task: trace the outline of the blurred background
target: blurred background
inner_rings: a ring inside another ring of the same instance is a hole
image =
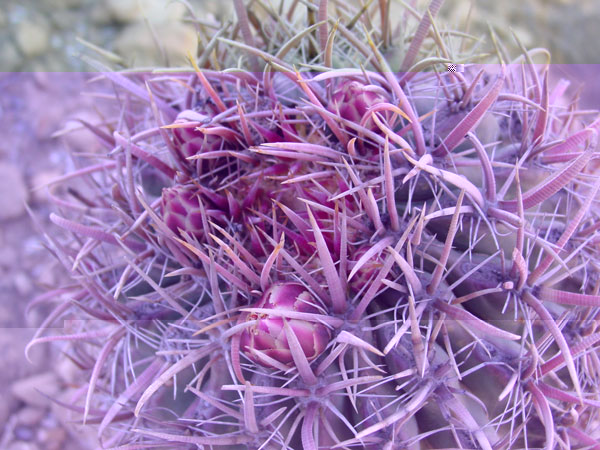
[[[182,27],[180,21],[186,14],[186,8],[182,2],[164,0],[1,0],[0,5],[0,71],[67,71],[92,69],[77,57],[85,47],[77,39],[82,39],[121,56],[127,65],[136,67],[165,63],[154,43],[158,36],[171,63],[180,64],[184,52],[195,45],[196,38],[192,24]],[[512,45],[511,27],[526,47],[545,47],[551,50],[554,64],[600,64],[600,51],[597,45],[597,25],[600,21],[600,3],[596,0],[451,0],[442,5],[441,15],[451,27],[462,29],[471,6],[472,32],[477,35],[487,32],[487,23],[491,25],[505,44]],[[201,21],[214,23],[231,16],[232,0],[187,0]],[[419,11],[429,1],[417,0]],[[155,37],[149,29],[148,22],[155,29]],[[270,0],[277,5],[279,0]]]
[[[69,152],[93,152],[98,150],[96,140],[83,129],[59,138],[52,136],[59,129],[80,127],[74,117],[93,121],[96,113],[93,99],[85,94],[87,71],[95,71],[81,54],[91,54],[94,46],[103,49],[108,63],[130,67],[145,67],[159,65],[184,65],[187,51],[195,52],[198,37],[184,3],[165,0],[0,0],[0,350],[0,448],[11,450],[60,449],[84,449],[94,442],[94,434],[77,427],[65,409],[58,407],[36,390],[52,395],[67,402],[77,387],[75,367],[64,357],[59,364],[52,363],[61,346],[43,344],[32,349],[30,364],[24,357],[24,348],[49,310],[38,308],[26,313],[26,307],[31,299],[66,280],[65,269],[57,263],[45,248],[41,233],[50,227],[48,216],[51,209],[44,189],[35,189],[70,169]],[[585,107],[600,109],[600,49],[597,25],[600,21],[600,2],[596,0],[472,0],[448,0],[442,9],[440,21],[452,28],[463,30],[471,8],[471,34],[487,34],[489,23],[514,57],[518,54],[511,28],[527,48],[544,47],[550,48],[557,73],[572,79],[575,86],[586,82],[582,97]],[[208,30],[231,17],[232,1],[187,0]],[[422,12],[426,0],[416,3]],[[28,215],[25,204],[32,210],[32,218]],[[206,35],[199,40],[211,39]]]
[[[0,72],[59,72],[96,71],[102,67],[90,63],[90,57],[112,67],[125,67],[188,66],[186,56],[188,52],[194,53],[211,39],[211,34],[233,17],[233,0],[0,0]],[[472,36],[484,37],[488,44],[491,28],[513,58],[521,53],[514,36],[528,49],[543,47],[550,50],[557,73],[565,75],[577,85],[585,81],[586,95],[582,96],[583,107],[593,107],[600,94],[600,82],[596,81],[596,65],[600,64],[600,46],[598,42],[598,25],[600,21],[600,0],[447,0],[443,5],[437,19],[441,29],[467,30]],[[424,11],[431,0],[389,0],[393,6],[402,9],[402,3],[413,4],[418,11]],[[279,4],[297,2],[301,5],[310,0],[244,0],[245,2]],[[370,1],[374,7],[379,0],[354,0],[361,5]],[[345,3],[340,0],[329,0],[330,6],[338,2]],[[196,32],[201,24],[202,33]]]

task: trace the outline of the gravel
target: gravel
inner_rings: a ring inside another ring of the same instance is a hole
[[[0,221],[4,221],[14,219],[20,217],[25,211],[25,204],[28,199],[29,194],[22,174],[20,169],[17,165],[0,162]]]
[[[186,13],[183,3],[160,0],[105,0],[100,2],[93,0],[4,0],[0,13],[0,71],[59,71],[90,70],[91,68],[80,55],[90,53],[77,37],[120,55],[128,65],[157,64],[165,63],[151,36],[147,23],[154,29],[158,28],[162,37],[181,32],[180,20]],[[475,34],[487,33],[487,20],[493,24],[496,32],[506,45],[514,45],[512,29],[526,47],[545,46],[553,52],[553,63],[572,64],[600,64],[600,54],[595,46],[589,44],[596,36],[596,25],[600,20],[600,3],[596,0],[582,0],[575,2],[564,0],[532,0],[518,4],[488,0],[455,0],[444,5],[441,11],[451,25],[462,29],[471,3],[475,5],[472,15]],[[231,1],[188,0],[202,20],[217,20],[231,15]],[[168,60],[172,65],[180,63],[181,47],[169,49],[174,53]],[[146,28],[141,35],[132,39],[132,25]],[[420,0],[419,5],[428,2]]]

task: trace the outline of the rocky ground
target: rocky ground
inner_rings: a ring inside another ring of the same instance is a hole
[[[181,64],[187,51],[195,49],[196,39],[194,28],[189,22],[182,25],[181,20],[186,13],[186,8],[182,3],[163,0],[2,0],[0,8],[0,71],[87,71],[95,69],[79,57],[90,48],[83,41],[120,55],[125,65],[138,67],[165,63],[165,59],[155,44],[157,36],[171,64]],[[190,0],[188,4],[196,11],[202,11],[202,16],[205,20],[214,21],[228,14],[229,1],[221,2]]]
[[[82,115],[89,118],[91,107],[90,101],[72,94],[83,89],[86,76],[80,73],[61,74],[53,73],[2,73],[0,77],[0,131],[2,138],[0,142],[0,347],[2,351],[0,358],[0,448],[12,450],[23,449],[84,449],[89,439],[82,439],[66,411],[58,407],[38,392],[60,397],[74,380],[74,368],[69,362],[56,365],[52,362],[61,348],[44,344],[31,349],[31,364],[24,357],[24,348],[49,311],[48,307],[36,308],[26,313],[26,307],[32,298],[65,279],[64,271],[45,248],[41,232],[49,226],[48,216],[50,209],[45,189],[34,190],[69,169],[68,151],[92,151],[97,144],[84,132],[78,132],[61,140],[50,137],[55,131],[65,126],[73,125],[67,118]],[[25,201],[31,211],[32,218],[27,214]]]
[[[78,38],[120,55],[126,65],[137,67],[165,63],[164,53],[170,64],[181,64],[186,51],[195,47],[196,36],[191,22],[182,28],[180,20],[186,13],[185,4],[166,0],[3,0],[0,6],[0,71],[53,71],[94,70],[78,57],[87,48]],[[462,28],[470,6],[475,5],[472,14],[474,31],[487,32],[487,21],[492,24],[500,38],[507,42],[512,42],[511,30],[515,31],[521,41],[528,47],[541,46],[551,49],[554,63],[565,64],[600,64],[600,53],[593,43],[600,17],[600,3],[596,0],[512,0],[500,2],[493,0],[455,0],[445,4],[441,12],[455,28]],[[200,20],[210,21],[230,17],[232,1],[188,0]],[[154,39],[158,36],[164,48],[163,55],[156,47]],[[419,0],[420,5],[429,1]]]
[[[83,130],[62,138],[51,138],[54,131],[76,124],[69,119],[76,117],[90,117],[94,114],[91,98],[78,95],[85,88],[86,72],[93,69],[80,54],[90,54],[90,47],[77,38],[110,51],[109,61],[127,66],[145,66],[168,63],[173,65],[184,64],[185,53],[196,47],[196,34],[192,23],[180,23],[186,15],[184,4],[162,0],[0,0],[0,214],[0,419],[0,448],[9,450],[62,449],[83,449],[95,438],[73,424],[68,413],[43,396],[38,391],[69,401],[75,386],[75,371],[68,361],[56,365],[54,357],[62,350],[60,346],[44,344],[33,348],[30,363],[24,359],[24,348],[49,310],[42,308],[25,313],[28,302],[65,277],[64,271],[44,248],[41,232],[50,226],[47,218],[51,207],[43,189],[34,190],[70,168],[69,151],[94,151],[96,143]],[[486,19],[496,24],[499,33],[506,39],[512,26],[527,46],[551,46],[554,51],[554,62],[587,64],[600,63],[593,27],[600,19],[600,7],[597,0],[568,1],[542,0],[519,2],[519,9],[506,7],[510,2],[476,0],[475,27],[482,29]],[[230,1],[189,0],[203,21],[216,22],[229,14]],[[454,8],[445,6],[444,13],[455,26],[462,26],[470,1],[453,2]],[[595,66],[565,66],[559,69],[571,76],[594,77]],[[598,108],[600,104],[600,83],[595,82],[585,97],[588,106]],[[163,50],[158,50],[152,33],[162,44]],[[27,202],[35,221],[26,213]]]

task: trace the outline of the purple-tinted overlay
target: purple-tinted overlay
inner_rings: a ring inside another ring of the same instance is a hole
[[[600,64],[550,64],[550,81],[555,83],[562,79],[569,81],[570,88],[581,93],[580,99],[581,105],[586,108],[600,108]],[[11,85],[15,86],[33,79],[43,79],[44,84],[67,83],[72,84],[74,89],[79,86],[83,80],[89,80],[103,75],[99,72],[0,72],[0,97],[8,95],[14,95],[14,91],[8,92],[1,88]],[[452,63],[444,65],[439,64],[434,67],[439,72],[463,73],[470,70],[478,70],[485,67],[486,71],[493,73],[500,73],[500,64],[472,64]],[[172,72],[162,73],[158,72],[145,74],[147,76],[171,76],[194,75],[190,68],[190,72]],[[396,79],[403,80],[412,78],[417,73],[396,72]],[[361,72],[357,69],[336,69],[331,73],[338,72]],[[263,72],[254,74],[254,78],[261,80],[263,76]],[[319,74],[315,73],[311,75],[303,72],[303,77],[310,78]],[[132,72],[129,76],[140,76],[141,72]],[[536,65],[538,73],[543,69],[543,65]],[[508,69],[517,64],[511,63],[506,66]]]
[[[82,92],[96,92],[95,79],[105,78],[102,73],[96,72],[0,72],[0,131],[4,137],[4,144],[9,146],[7,139],[17,143],[19,158],[27,159],[27,153],[36,146],[36,141],[48,140],[56,129],[52,130],[45,136],[37,134],[31,129],[36,117],[52,114],[57,111],[56,105],[66,101],[68,95],[70,101],[77,102],[79,98],[84,99]],[[600,109],[600,64],[550,64],[549,69],[551,87],[561,83],[565,86],[566,92],[571,95],[579,95],[580,109]],[[458,73],[468,73],[485,68],[486,72],[493,74],[500,74],[501,66],[497,64],[465,64]],[[159,73],[147,74],[139,73],[122,73],[123,79],[184,76],[195,77],[194,72],[176,74],[172,73]],[[264,73],[247,73],[248,78],[262,80]],[[451,76],[446,67],[441,66],[437,69],[446,76]],[[303,78],[308,79],[324,74],[304,73]],[[398,73],[395,78],[399,80],[410,74]],[[43,91],[46,95],[35,95],[35,89]],[[539,65],[535,68],[540,74],[544,66]],[[65,121],[75,117],[60,118]],[[506,69],[514,69],[509,64]],[[91,101],[87,95],[87,104]]]

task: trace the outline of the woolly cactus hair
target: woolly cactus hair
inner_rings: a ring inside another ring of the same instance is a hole
[[[443,2],[433,0],[426,15],[407,10],[400,28],[391,25],[385,1],[374,7],[330,3],[337,15],[329,17],[328,2],[306,3],[308,27],[297,17],[302,6],[296,1],[282,14],[261,4],[250,9],[235,1],[238,24],[210,42],[191,73],[105,73],[114,90],[119,126],[89,125],[110,152],[110,160],[94,161],[66,178],[83,177],[96,189],[70,200],[56,199],[63,212],[50,218],[69,233],[64,240],[48,234],[49,243],[78,283],[53,291],[69,298],[56,306],[30,345],[60,340],[70,343],[68,354],[87,376],[67,406],[97,428],[103,446],[126,448],[355,448],[384,449],[475,448],[581,448],[597,446],[600,412],[598,202],[600,179],[594,172],[600,117],[579,109],[565,89],[567,82],[549,83],[549,64],[531,64],[543,51],[530,51],[511,63],[483,66],[465,61],[464,72],[445,72],[446,58],[430,57],[431,48],[450,54],[432,20]],[[64,318],[77,318],[81,328],[68,335],[42,336],[45,328]],[[413,30],[407,49],[394,47],[399,30]],[[264,66],[263,72],[207,70],[211,67]],[[392,63],[406,72],[391,72]]]

